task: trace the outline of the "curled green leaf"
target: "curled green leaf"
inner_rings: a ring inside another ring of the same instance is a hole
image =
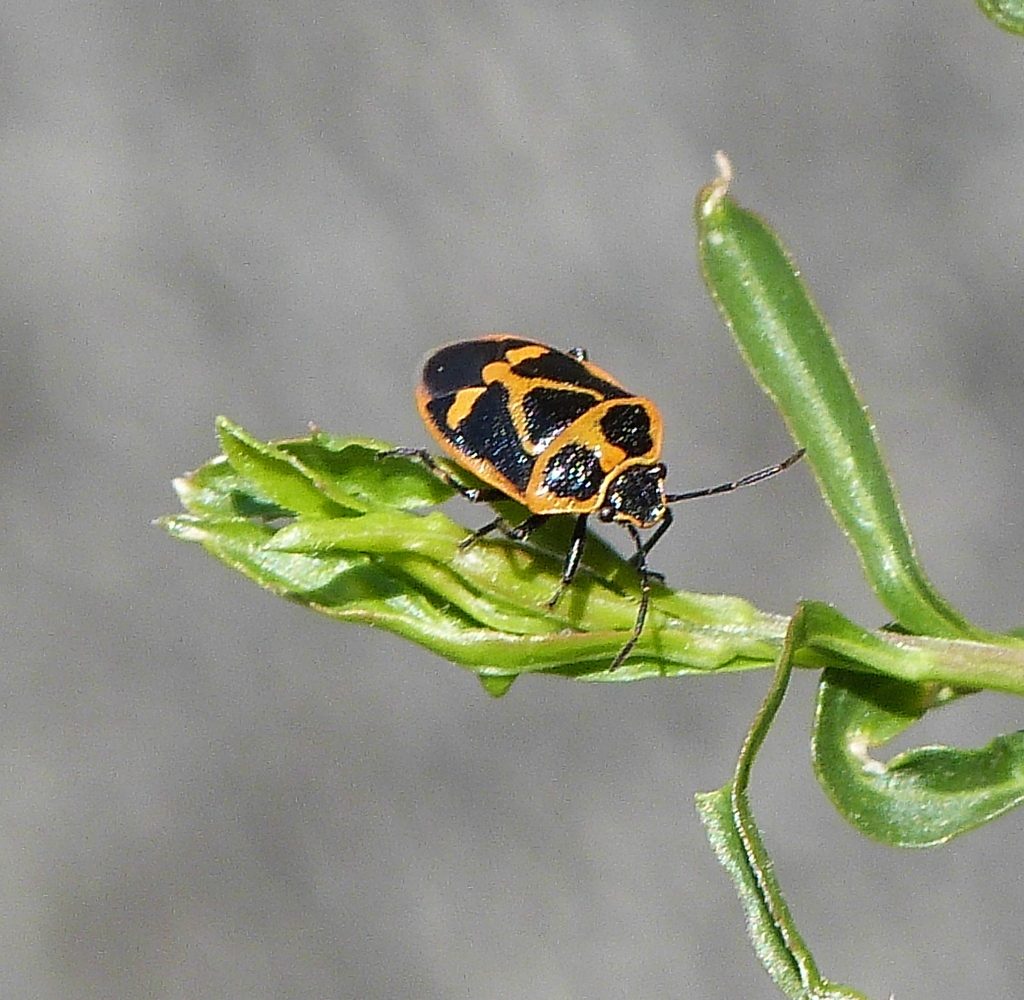
[[[818,779],[838,810],[862,833],[896,847],[926,847],[940,844],[998,817],[1024,801],[1024,730],[998,737],[977,750],[934,745],[910,750],[883,762],[871,752],[899,734],[929,709],[953,698],[957,692],[943,685],[914,683],[831,669],[824,671],[819,688],[813,740],[814,765]]]
[[[764,967],[783,993],[792,1000],[864,1000],[863,994],[844,986],[833,984],[823,977],[797,928],[782,894],[771,860],[753,815],[748,792],[753,764],[782,703],[798,651],[806,646],[804,612],[799,611],[792,619],[778,663],[772,685],[743,745],[733,779],[719,790],[697,796],[698,811],[716,855],[731,877],[746,915],[748,932],[755,950]]]

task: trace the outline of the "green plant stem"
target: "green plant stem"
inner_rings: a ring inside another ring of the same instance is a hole
[[[779,886],[770,857],[753,815],[748,793],[752,766],[782,703],[798,651],[807,645],[804,610],[800,610],[791,620],[770,689],[744,741],[733,779],[719,790],[697,795],[697,808],[717,856],[732,878],[747,917],[748,932],[756,953],[768,973],[786,996],[794,1000],[864,1000],[863,993],[829,982],[821,974],[794,921]]]

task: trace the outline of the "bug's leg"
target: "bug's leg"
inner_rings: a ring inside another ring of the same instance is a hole
[[[646,553],[650,546],[650,542],[645,546],[637,528],[627,521],[624,525],[632,537],[636,548],[636,553],[632,559],[639,576],[641,596],[632,634],[615,658],[608,671],[616,671],[628,657],[639,640],[644,628],[649,606],[650,594],[650,579],[651,575],[646,562]],[[656,542],[658,536],[653,537]]]
[[[516,526],[510,527],[504,518],[498,517],[473,532],[459,544],[459,548],[466,548],[470,546],[477,540],[496,530],[503,530],[508,537],[518,541],[525,540],[531,533],[548,519],[550,515],[535,515],[530,516]],[[503,493],[500,499],[508,499]]]
[[[460,542],[458,548],[465,549],[471,546],[479,539],[504,526],[504,519],[499,517],[491,521],[470,533],[467,537]]]
[[[644,556],[650,553],[655,544],[661,539],[673,522],[673,515],[671,510],[666,507],[664,515],[658,526],[650,537],[645,541],[641,547]],[[638,569],[639,563],[639,554],[634,554],[628,561],[631,566]],[[648,577],[663,578],[661,574],[648,570]]]
[[[562,577],[558,588],[553,596],[547,603],[547,607],[554,607],[574,578],[579,568],[585,546],[588,514],[581,514],[577,519],[572,538],[563,566]]]
[[[545,514],[532,514],[519,524],[507,530],[507,535],[511,538],[518,541],[524,541],[537,529],[547,521],[551,515]]]
[[[471,502],[494,502],[508,497],[498,489],[467,487],[455,479],[447,470],[437,463],[433,456],[427,450],[419,448],[403,447],[376,453],[376,459],[381,460],[394,456],[415,458],[440,480]],[[500,522],[495,522],[493,527],[497,527]]]
[[[805,449],[800,449],[782,462],[762,469],[738,480],[713,487],[701,489],[680,494],[666,496],[665,502],[670,503],[726,493],[761,482],[778,474],[789,468],[799,460],[805,453]],[[652,541],[648,543],[646,552],[662,533],[662,528],[655,532]]]

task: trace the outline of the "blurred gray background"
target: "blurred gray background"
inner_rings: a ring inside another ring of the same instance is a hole
[[[1022,621],[1024,289],[1024,45],[990,26],[970,4],[666,3],[175,2],[7,3],[0,12],[0,175],[3,653],[0,800],[0,997],[20,998],[689,998],[777,996],[746,943],[741,911],[698,826],[691,795],[725,781],[767,674],[607,686],[530,677],[493,702],[469,674],[387,634],[336,624],[278,600],[149,524],[177,507],[169,480],[215,453],[213,417],[223,412],[265,438],[301,434],[311,419],[328,430],[425,445],[410,391],[422,355],[446,341],[501,329],[577,346],[663,409],[670,490],[714,484],[783,457],[791,447],[781,423],[745,370],[697,279],[690,203],[723,147],[735,160],[738,198],[776,223],[834,326],[879,427],[923,560],[943,593],[983,625],[1008,628]],[[944,848],[911,854],[864,841],[835,815],[812,779],[807,749],[814,677],[800,676],[757,774],[759,815],[795,913],[825,973],[880,998],[947,1000],[1022,996],[1022,815],[1011,815]],[[687,507],[654,558],[674,586],[744,595],[768,611],[787,612],[801,596],[830,600],[868,626],[885,620],[803,468],[755,491]],[[978,745],[1018,723],[1012,698],[979,697],[926,721],[914,737]]]

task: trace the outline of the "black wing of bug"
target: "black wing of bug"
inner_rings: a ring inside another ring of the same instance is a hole
[[[538,346],[535,342],[519,338],[498,336],[451,344],[437,350],[425,362],[421,378],[422,391],[430,398],[435,398],[451,396],[466,388],[484,385],[483,369],[491,363],[504,360],[509,351],[520,348]]]

